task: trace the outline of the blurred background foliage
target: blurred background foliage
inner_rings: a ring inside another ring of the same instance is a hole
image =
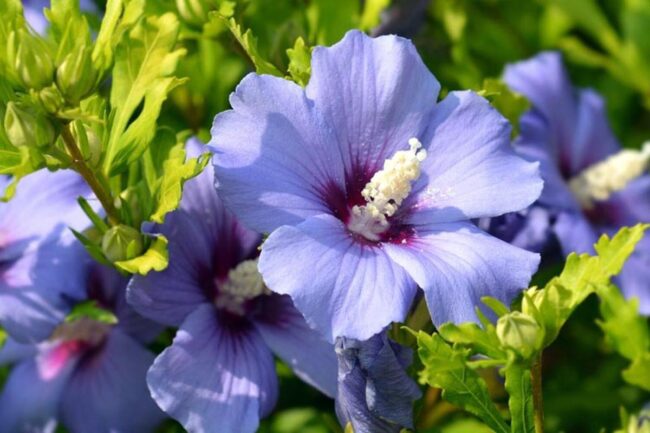
[[[443,85],[443,91],[470,88],[484,93],[510,120],[526,108],[496,82],[507,63],[529,58],[541,50],[562,50],[574,84],[594,88],[605,96],[609,118],[616,135],[626,147],[639,147],[650,135],[650,0],[241,0],[236,2],[219,0],[158,0],[147,2],[148,13],[155,14],[172,11],[182,19],[180,43],[189,52],[179,63],[177,75],[190,79],[174,90],[164,107],[160,123],[180,132],[190,130],[207,141],[214,114],[229,108],[228,95],[246,73],[255,69],[306,80],[309,75],[309,46],[334,44],[350,28],[360,28],[374,35],[395,33],[412,38],[426,64]],[[650,400],[650,395],[625,384],[619,375],[626,362],[613,352],[595,323],[599,306],[593,298],[578,309],[554,345],[544,355],[544,394],[547,432],[610,432],[620,428],[619,407],[638,410]],[[263,422],[261,433],[342,433],[333,412],[333,403],[302,383],[283,364],[278,364],[281,380],[280,401],[273,415]],[[416,408],[418,433],[479,433],[491,431],[441,399],[438,390],[429,389]],[[495,401],[506,403],[503,385],[494,372],[485,371]],[[184,431],[179,425],[169,421],[159,432],[172,433]],[[7,373],[0,370],[0,383]],[[97,0],[100,11],[106,5]]]

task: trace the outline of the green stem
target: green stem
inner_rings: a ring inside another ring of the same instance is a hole
[[[72,166],[84,179],[95,194],[102,205],[106,213],[108,221],[110,225],[116,225],[120,223],[119,212],[115,206],[110,192],[106,186],[108,182],[102,177],[101,173],[95,173],[89,168],[84,159],[69,128],[69,124],[63,127],[61,135],[66,148],[72,159]]]
[[[543,403],[542,380],[542,356],[540,354],[533,364],[531,371],[531,377],[533,393],[534,417],[535,433],[544,433],[544,416]]]
[[[430,320],[430,314],[424,298],[422,298],[416,307],[413,313],[407,320],[405,324],[411,329],[415,331],[422,330],[429,324]]]

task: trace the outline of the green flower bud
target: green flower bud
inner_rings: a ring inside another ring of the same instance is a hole
[[[197,25],[202,25],[208,21],[208,7],[205,0],[176,0],[177,9],[180,15],[188,24]]]
[[[112,262],[127,260],[137,257],[142,253],[143,247],[143,242],[141,233],[135,229],[131,227],[123,225],[119,225],[111,228],[105,233],[102,239],[102,250],[105,256]]]
[[[45,116],[40,114],[35,111],[22,108],[13,102],[9,102],[6,109],[4,120],[4,126],[7,136],[13,145],[17,147],[44,147],[53,143],[55,138],[55,130],[49,119]]]
[[[499,339],[504,348],[512,350],[523,358],[528,359],[541,348],[543,337],[542,329],[532,316],[516,311],[500,317],[497,322],[496,328],[496,332]]]
[[[59,91],[56,86],[52,85],[41,90],[38,94],[40,102],[48,113],[53,114],[57,113],[60,110],[64,103],[63,97]]]
[[[15,76],[22,85],[27,88],[40,89],[47,86],[52,83],[54,72],[54,65],[50,50],[45,41],[38,36],[35,36],[23,29],[9,33],[7,41],[7,59],[10,67],[13,65]]]
[[[86,96],[94,89],[97,78],[97,72],[93,66],[92,57],[92,48],[85,45],[80,45],[67,55],[61,64],[57,69],[56,77],[57,85],[65,97],[73,103],[77,103]]]

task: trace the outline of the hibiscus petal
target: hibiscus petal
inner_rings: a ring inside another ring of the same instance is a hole
[[[22,179],[17,187],[15,195],[12,200],[0,207],[0,229],[3,247],[9,243],[39,239],[46,237],[56,229],[70,226],[80,231],[88,226],[90,222],[77,203],[77,199],[81,196],[88,197],[91,192],[81,177],[73,171],[65,170],[53,173],[43,169],[29,175]],[[68,240],[75,239],[70,234]]]
[[[245,323],[226,323],[227,318],[219,318],[213,306],[205,303],[189,316],[179,330],[172,345],[158,357],[149,372],[147,378],[153,397],[161,408],[174,418],[180,421],[190,433],[218,432],[243,433],[254,433],[259,425],[259,419],[271,411],[277,399],[277,378],[272,354],[257,331]]]
[[[529,99],[537,112],[544,116],[548,121],[548,126],[553,133],[552,147],[548,151],[559,158],[563,146],[569,146],[573,140],[578,116],[574,91],[563,63],[561,54],[557,52],[544,52],[530,59],[505,66],[504,80],[515,91],[521,93]]]
[[[448,223],[419,228],[413,238],[406,244],[385,244],[385,250],[389,256],[408,271],[411,276],[424,291],[426,299],[434,324],[438,326],[447,322],[457,323],[477,320],[474,308],[482,306],[481,297],[490,296],[509,303],[517,293],[526,288],[539,263],[539,255],[517,248],[486,234],[470,223]]]
[[[61,395],[79,359],[79,352],[65,344],[60,345],[49,345],[41,354],[17,364],[13,369],[0,396],[0,433],[46,433],[53,432],[56,428]]]
[[[623,190],[613,193],[609,199],[602,202],[596,202],[593,213],[602,224],[599,225],[611,227],[630,226],[642,222],[650,220],[650,175],[645,175],[630,182]]]
[[[66,315],[75,301],[85,298],[87,264],[90,259],[81,244],[64,245],[59,238],[42,242],[37,249],[31,250],[10,264],[5,266],[0,265],[0,323],[12,337],[22,342],[37,342],[48,338],[54,329]]]
[[[225,278],[230,270],[240,262],[255,255],[260,239],[259,234],[247,229],[228,212],[214,189],[213,180],[214,169],[209,165],[199,176],[190,180],[185,184],[180,209],[168,215],[164,224],[155,229],[166,236],[169,241],[170,264],[163,272],[151,273],[146,276],[135,276],[129,285],[127,296],[130,304],[145,316],[171,326],[178,326],[199,305],[207,300],[214,291],[213,282],[215,277]],[[208,150],[196,140],[189,140],[187,146],[188,155],[195,157]]]
[[[576,210],[580,207],[560,170],[560,165],[551,148],[555,145],[546,119],[533,111],[523,115],[520,120],[520,135],[515,141],[515,151],[529,161],[540,161],[540,174],[545,183],[539,200],[541,204],[561,209]]]
[[[419,399],[421,395],[418,385],[406,374],[406,368],[411,364],[411,350],[389,340],[383,332],[366,341],[361,342],[356,340],[341,338],[337,339],[336,350],[339,361],[339,387],[336,404],[337,413],[343,424],[351,422],[356,432],[400,432],[402,427],[413,427],[413,401]]]
[[[573,141],[567,144],[563,150],[570,165],[570,173],[574,175],[594,164],[601,161],[619,151],[621,147],[610,128],[604,100],[601,96],[591,89],[584,89],[578,93],[578,123],[574,126],[575,134]]]
[[[264,244],[260,258],[259,269],[268,287],[278,293],[290,295],[295,305],[310,324],[320,332],[332,343],[338,335],[363,340],[371,337],[393,321],[402,321],[412,303],[416,290],[415,284],[404,270],[393,263],[381,247],[362,243],[353,238],[341,221],[330,215],[322,215],[308,219],[296,227],[285,226],[273,232]],[[291,273],[287,279],[287,272]]]
[[[257,329],[266,343],[276,355],[286,362],[302,380],[317,388],[330,397],[334,397],[336,393],[337,363],[333,345],[328,343],[314,330],[308,326],[303,316],[296,309],[288,296],[281,296],[273,295],[260,299],[260,308],[261,314],[255,318],[255,324]]]
[[[412,43],[408,40],[394,35],[372,38],[359,31],[354,30],[347,33],[341,41],[330,47],[316,47],[312,53],[311,76],[306,92],[331,126],[343,158],[347,175],[361,171],[373,173],[381,168],[385,159],[389,158],[398,150],[408,149],[408,138],[419,136],[427,126],[429,114],[435,105],[440,87],[438,82],[424,64]]]
[[[650,236],[646,234],[626,263],[621,273],[617,279],[622,291],[628,299],[634,297],[639,300],[639,313],[646,315],[650,315]]]
[[[81,359],[62,395],[61,422],[73,432],[94,432],[117,431],[121,433],[138,433],[150,431],[164,419],[164,415],[156,406],[149,394],[145,379],[147,370],[153,361],[154,355],[130,337],[118,330],[112,330],[103,346],[90,353]]]
[[[538,164],[528,162],[516,155],[510,144],[510,125],[486,100],[472,92],[453,92],[434,109],[429,130],[421,143],[427,148],[428,155],[421,165],[422,174],[414,187],[411,223],[418,224],[436,222],[450,222],[497,215],[524,209],[539,197],[543,184],[538,174]]]
[[[331,146],[330,130],[314,109],[312,101],[308,100],[301,87],[285,79],[263,75],[249,74],[243,79],[230,99],[233,110],[218,114],[214,121],[210,145],[215,152],[213,159],[216,170],[217,188],[225,204],[249,227],[260,232],[269,232],[284,224],[296,224],[306,217],[326,211],[326,204],[323,198],[333,183],[342,189],[345,184],[339,152]]]
[[[580,212],[563,212],[558,215],[553,228],[561,247],[563,254],[567,257],[571,252],[584,253],[593,253],[594,249],[593,246],[598,239],[598,235],[587,219]]]
[[[18,186],[15,197],[8,203],[0,205],[0,322],[14,338],[24,342],[40,341],[48,337],[72,305],[71,299],[82,299],[85,295],[85,267],[79,264],[88,261],[87,254],[74,238],[67,226],[82,229],[90,223],[75,200],[80,196],[88,196],[88,189],[77,174],[67,171],[52,173],[43,170],[25,177]]]
[[[8,338],[4,345],[0,350],[0,366],[8,364],[13,364],[34,356],[37,354],[37,346],[30,344],[24,344],[17,342],[12,338]]]

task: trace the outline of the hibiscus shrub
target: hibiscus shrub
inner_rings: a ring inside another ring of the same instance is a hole
[[[0,17],[0,433],[174,433],[482,433],[603,432],[650,433],[650,153],[650,44],[650,1],[382,0],[1,0]]]

